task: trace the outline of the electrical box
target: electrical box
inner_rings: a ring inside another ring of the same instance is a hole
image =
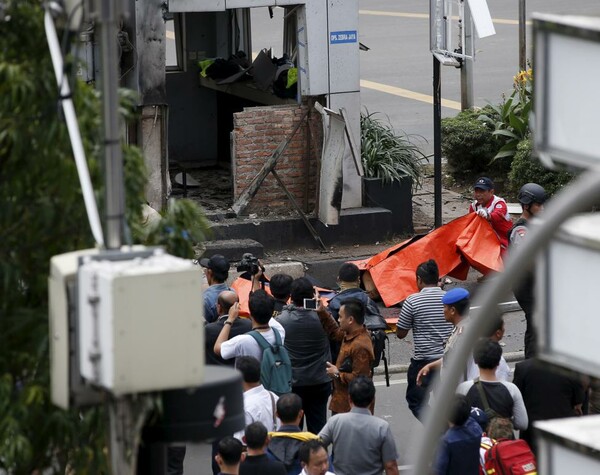
[[[160,250],[156,250],[146,257],[127,256],[122,253],[82,257],[78,273],[79,353],[80,373],[89,383],[103,387],[116,395],[198,386],[204,381],[204,329],[202,312],[203,302],[201,287],[202,270],[190,261],[171,256]]]
[[[88,249],[68,253],[52,257],[50,263],[50,272],[48,280],[49,302],[49,335],[50,357],[50,386],[52,403],[64,409],[100,403],[102,394],[85,384],[79,373],[79,366],[77,349],[76,280],[80,257],[99,253],[97,249]]]

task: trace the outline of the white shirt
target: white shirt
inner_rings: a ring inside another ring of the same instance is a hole
[[[308,475],[308,474],[304,468],[300,473],[299,475]],[[327,471],[326,470],[325,475],[336,475],[333,472]]]
[[[264,424],[269,432],[276,430],[280,424],[278,419],[274,417],[276,405],[278,400],[278,396],[267,390],[261,385],[243,392],[245,419],[245,426],[258,421]],[[242,430],[233,435],[241,441],[244,434],[244,430]]]
[[[262,349],[253,337],[247,334],[243,334],[234,337],[222,343],[221,348],[221,357],[224,359],[229,359],[244,356],[252,356],[261,361],[262,359]],[[275,342],[275,338],[274,331],[278,331],[280,335],[282,343],[283,344],[285,337],[285,331],[282,325],[274,319],[272,317],[269,322],[271,329],[265,332],[261,332],[261,334],[272,346]]]
[[[499,381],[509,381],[511,371],[504,357],[502,356],[499,364],[495,371],[496,377]],[[469,357],[467,364],[467,380],[473,380],[481,375],[480,374],[479,367],[475,364],[472,353]]]

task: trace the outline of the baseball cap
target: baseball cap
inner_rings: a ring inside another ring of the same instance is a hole
[[[458,287],[450,290],[442,297],[442,303],[446,305],[450,305],[460,301],[464,299],[469,298],[470,294],[467,290],[463,288]]]
[[[470,416],[472,418],[479,424],[484,433],[487,429],[488,423],[489,421],[487,416],[485,412],[479,408],[475,407],[471,407]]]
[[[201,266],[217,272],[224,273],[228,272],[230,267],[229,261],[222,255],[216,254],[208,258],[204,258],[199,261]]]
[[[475,189],[480,188],[478,189],[489,190],[494,189],[494,184],[492,180],[490,178],[486,177],[482,177],[478,178],[473,187]]]

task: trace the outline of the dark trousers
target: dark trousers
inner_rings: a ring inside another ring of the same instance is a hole
[[[411,411],[416,418],[421,420],[421,413],[424,407],[428,407],[428,398],[431,391],[431,383],[434,377],[437,373],[437,370],[428,372],[430,373],[421,380],[421,385],[417,385],[416,379],[419,372],[424,366],[433,361],[437,361],[435,359],[423,360],[416,360],[411,358],[411,362],[408,369],[407,376],[407,381],[406,400]]]
[[[186,446],[169,446],[167,450],[167,475],[182,475],[184,472],[184,462],[186,451]]]
[[[535,304],[533,294],[533,289],[525,285],[520,287],[522,288],[514,289],[514,294],[517,301],[523,310],[525,315],[526,323],[526,329],[524,339],[524,355],[526,359],[536,356],[537,350],[537,336],[533,321],[533,315]]]
[[[317,385],[303,386],[292,386],[292,392],[298,395],[302,400],[303,407],[308,431],[314,434],[318,434],[327,421],[327,403],[332,390],[331,381]],[[300,426],[303,428],[303,421]]]

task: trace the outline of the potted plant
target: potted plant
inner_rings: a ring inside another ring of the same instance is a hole
[[[388,209],[393,213],[393,232],[404,233],[413,232],[412,211],[412,190],[420,187],[423,180],[422,165],[426,160],[426,156],[414,142],[412,136],[394,131],[390,123],[374,117],[375,113],[366,112],[361,114],[361,157],[364,170],[363,187],[363,201],[366,206],[376,206]]]

